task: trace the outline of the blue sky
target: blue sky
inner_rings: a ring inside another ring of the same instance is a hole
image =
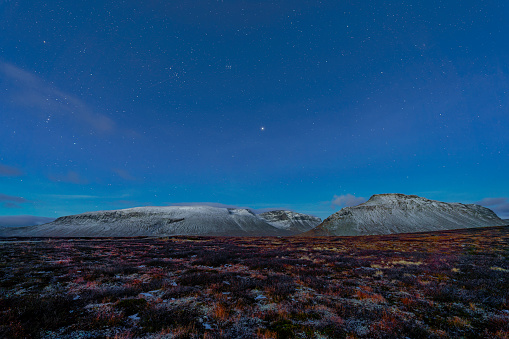
[[[332,1],[191,1],[114,2],[88,1],[83,3],[10,1],[0,2],[0,215],[55,217],[89,211],[149,205],[206,202],[249,207],[256,209],[287,208],[325,218],[343,206],[361,201],[374,194],[395,192],[414,194],[441,201],[485,204],[504,217],[509,217],[509,180],[506,173],[509,163],[509,38],[509,5],[502,1],[431,1],[422,3],[383,1],[344,2]]]

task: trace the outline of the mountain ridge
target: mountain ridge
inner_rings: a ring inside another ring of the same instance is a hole
[[[294,227],[276,227],[247,209],[204,206],[165,206],[163,207],[138,207],[125,209],[89,212],[61,217],[52,222],[42,225],[0,229],[3,236],[58,237],[118,237],[151,236],[193,235],[216,236],[289,236],[302,232],[296,231]]]
[[[297,233],[302,233],[310,230],[317,226],[322,222],[321,218],[315,217],[313,216],[286,210],[274,210],[258,214],[258,216],[270,224],[277,228]]]

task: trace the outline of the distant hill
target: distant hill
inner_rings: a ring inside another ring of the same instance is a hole
[[[0,235],[7,236],[53,237],[116,237],[149,236],[192,235],[217,236],[277,236],[292,235],[298,233],[296,230],[307,222],[306,215],[290,213],[289,224],[279,224],[275,227],[265,220],[246,209],[221,208],[206,206],[168,206],[166,207],[141,207],[119,210],[91,212],[75,215],[61,217],[52,222],[43,225],[0,229]],[[312,216],[308,220],[314,220]]]
[[[320,218],[308,215],[285,210],[276,210],[259,214],[257,215],[271,225],[279,229],[288,231],[292,232],[296,234],[305,232],[310,230],[320,224],[322,220]]]
[[[0,227],[20,227],[27,226],[38,225],[51,222],[55,220],[55,218],[46,217],[42,217],[29,215],[13,215],[9,216],[0,216]]]
[[[488,208],[472,204],[448,203],[431,200],[414,195],[394,194],[380,194],[373,196],[366,202],[357,206],[344,208],[330,216],[314,229],[303,235],[310,236],[316,236],[329,235],[342,236],[373,235],[418,232],[505,225],[506,223]]]

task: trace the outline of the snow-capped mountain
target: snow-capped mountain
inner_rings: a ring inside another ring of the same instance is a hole
[[[276,228],[246,209],[221,208],[206,206],[169,206],[165,207],[141,207],[118,210],[91,212],[75,215],[61,217],[52,222],[43,225],[8,229],[3,230],[5,236],[58,237],[115,237],[148,236],[193,235],[220,236],[271,236],[290,235],[294,233],[283,229]]]
[[[324,220],[321,224],[305,235],[335,235],[339,236],[370,235],[416,232],[437,231],[442,230],[505,225],[506,223],[488,208],[473,204],[448,203],[431,200],[414,195],[394,194],[381,194],[373,196],[366,202],[357,206],[344,208]]]
[[[259,214],[257,215],[271,225],[277,228],[282,230],[286,230],[297,234],[308,231],[320,224],[322,220],[320,218],[308,215],[285,210],[276,210]]]

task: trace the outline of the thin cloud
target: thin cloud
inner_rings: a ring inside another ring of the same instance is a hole
[[[367,201],[367,199],[363,197],[357,197],[351,194],[348,194],[344,195],[334,195],[333,199],[331,202],[331,206],[334,208],[338,208],[349,207],[358,205]]]
[[[500,217],[505,219],[509,218],[509,198],[505,197],[498,197],[496,198],[485,198],[475,203],[477,204],[486,207],[492,210]]]
[[[5,62],[0,61],[0,73],[11,85],[13,89],[10,96],[4,96],[10,103],[20,107],[25,107],[38,114],[59,115],[69,116],[75,119],[79,123],[84,124],[96,132],[112,132],[115,128],[115,124],[112,119],[102,114],[95,112],[82,100],[78,97],[69,93],[63,91],[49,84],[42,79],[27,71]]]
[[[170,206],[205,206],[223,208],[247,209],[252,211],[254,210],[248,207],[240,207],[235,205],[231,205],[219,203],[211,202],[183,202],[181,203],[169,203]]]
[[[0,164],[0,176],[13,177],[22,176],[23,174],[23,172],[19,169],[15,167],[11,166],[5,165]]]
[[[0,202],[9,202],[22,203],[26,203],[30,201],[22,197],[13,196],[2,194],[0,194]]]
[[[97,199],[101,198],[100,196],[88,195],[76,195],[58,194],[46,194],[48,195],[43,195],[44,197],[62,199],[68,200],[71,199],[75,200],[90,199]]]
[[[19,204],[10,202],[7,202],[2,205],[4,208],[11,209],[18,209],[22,207]]]
[[[117,200],[112,202],[109,204],[115,205],[119,205],[130,206],[134,207],[146,205],[145,203],[141,203],[137,201],[133,200]]]
[[[55,220],[55,218],[42,217],[27,215],[21,215],[17,216],[0,216],[0,226],[9,227],[14,227],[29,226],[38,225],[50,222]]]
[[[29,203],[30,201],[22,197],[6,195],[7,194],[0,194],[0,202],[4,208],[11,209],[18,208],[22,207],[19,204]]]
[[[488,207],[491,206],[495,206],[506,203],[508,200],[508,198],[502,197],[498,198],[485,198],[475,203],[477,204]]]
[[[128,181],[135,181],[136,179],[135,177],[130,174],[130,173],[125,170],[121,169],[113,169],[113,172],[119,176],[121,178]]]
[[[87,184],[88,180],[84,178],[78,173],[74,171],[69,171],[67,174],[63,175],[50,175],[48,178],[52,181],[57,182],[61,182],[77,184]]]

